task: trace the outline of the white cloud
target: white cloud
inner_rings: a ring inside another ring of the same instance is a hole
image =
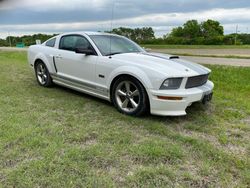
[[[188,20],[192,19],[196,19],[202,21],[209,19],[214,19],[222,22],[225,27],[226,33],[235,32],[235,25],[239,24],[241,32],[246,32],[248,26],[250,30],[250,8],[241,8],[239,9],[216,9],[205,11],[182,13],[153,14],[147,15],[131,18],[115,20],[114,23],[114,27],[126,26],[127,27],[133,27],[152,26],[155,30],[157,35],[161,35],[170,31],[173,27],[181,25]],[[31,31],[36,32],[52,32],[56,33],[60,32],[78,30],[100,30],[102,31],[109,30],[110,26],[110,21],[98,21],[94,22],[87,22],[65,23],[37,24],[25,25],[2,25],[0,32],[12,31],[27,32]],[[54,3],[58,2],[58,0],[53,0]]]
[[[90,8],[100,9],[104,7],[104,6],[108,4],[109,0],[36,0],[38,1],[30,0],[19,0],[19,2],[18,3],[14,3],[13,1],[5,5],[5,8],[11,9],[22,8],[29,9],[35,11],[39,11],[58,10],[78,10],[80,9],[85,10]]]
[[[169,24],[180,24],[186,22],[187,20],[194,19],[201,21],[203,21],[209,19],[213,19],[218,20],[224,22],[246,21],[250,22],[250,8],[241,8],[239,9],[214,9],[206,11],[193,12],[185,13],[180,13],[160,14],[154,14],[142,16],[130,19],[125,19],[121,22],[123,23],[138,24],[144,24],[148,23],[152,25],[153,24],[155,23],[157,25],[164,24],[168,25]]]

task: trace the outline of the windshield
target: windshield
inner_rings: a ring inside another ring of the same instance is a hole
[[[94,42],[102,54],[103,55],[105,56],[118,54],[125,53],[144,52],[144,50],[138,45],[132,41],[124,37],[108,35],[91,35],[90,37]]]

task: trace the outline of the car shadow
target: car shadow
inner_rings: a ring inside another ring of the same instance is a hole
[[[113,104],[108,101],[103,99],[97,98],[99,97],[92,96],[88,94],[86,94],[82,92],[77,91],[63,86],[58,85],[54,85],[53,88],[59,90],[63,91],[64,92],[70,93],[77,96],[82,97],[86,98],[84,99],[94,100],[95,102],[99,102],[106,105],[113,106],[111,105]]]
[[[149,112],[144,115],[140,117],[135,117],[133,118],[143,119],[147,121],[162,122],[167,122],[167,124],[173,124],[181,122],[197,122],[201,120],[202,118],[205,119],[210,118],[210,116],[212,112],[210,112],[213,104],[210,104],[204,105],[200,102],[195,102],[197,103],[194,103],[186,109],[187,115],[183,116],[163,116],[151,115]],[[58,85],[54,85],[53,88],[65,92],[70,93],[77,96],[82,97],[89,100],[111,107],[115,109],[115,108],[112,103],[103,99],[86,94],[75,90]],[[118,114],[120,114],[122,117],[127,116],[122,114],[115,110],[113,111]]]

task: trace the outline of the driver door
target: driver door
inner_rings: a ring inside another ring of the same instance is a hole
[[[94,55],[79,54],[75,52],[77,48],[86,49],[93,49],[94,52],[94,50],[90,43],[89,42],[84,36],[80,35],[67,35],[61,37],[58,52],[55,56],[55,63],[57,70],[57,75],[61,78],[67,81],[73,82],[84,85],[94,87],[95,79],[95,69],[96,63],[98,56],[94,54]]]

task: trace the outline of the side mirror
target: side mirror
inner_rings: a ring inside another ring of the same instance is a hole
[[[91,49],[77,48],[75,49],[75,53],[89,55],[93,55],[94,53],[95,52]]]

